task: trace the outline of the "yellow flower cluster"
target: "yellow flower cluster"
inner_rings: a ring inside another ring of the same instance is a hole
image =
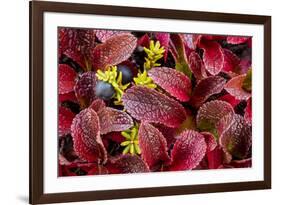
[[[154,85],[152,78],[151,78],[147,75],[147,71],[145,69],[143,73],[138,73],[138,76],[134,78],[134,81],[136,85],[139,85],[154,89],[155,88],[157,87],[155,83]]]
[[[122,104],[121,98],[123,94],[125,89],[129,86],[129,83],[124,85],[122,85],[122,72],[117,73],[117,66],[111,66],[105,71],[104,72],[100,70],[97,71],[96,75],[98,79],[109,83],[111,84],[116,92],[114,98],[116,98],[117,99],[113,102],[117,105]]]
[[[125,131],[121,132],[122,136],[124,136],[125,139],[126,140],[121,143],[121,146],[125,147],[123,151],[123,155],[124,154],[130,153],[132,155],[137,154],[141,154],[141,151],[139,145],[138,136],[138,132],[139,126],[137,123],[136,125],[129,129]]]
[[[161,47],[160,43],[158,40],[155,44],[153,40],[151,40],[150,43],[149,48],[144,47],[144,50],[147,55],[145,58],[144,68],[147,69],[147,70],[152,68],[153,67],[157,67],[161,65],[162,64],[156,63],[156,62],[163,57],[163,54],[165,51],[164,47]]]

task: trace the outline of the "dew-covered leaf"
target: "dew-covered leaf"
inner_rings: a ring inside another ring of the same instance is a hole
[[[171,155],[172,159],[172,163],[169,169],[175,171],[180,170],[189,170],[195,168],[201,161],[205,155],[207,147],[203,134],[202,136],[200,133],[193,130],[187,130],[182,133],[176,142],[172,150]]]
[[[142,153],[142,157],[146,163],[147,163],[151,170],[169,162],[170,160],[168,153],[167,142],[165,138],[159,130],[150,124],[145,122],[142,122],[139,128],[138,138],[139,140],[139,145]]]
[[[92,101],[96,99],[95,93],[95,89],[97,81],[96,77],[95,72],[90,71],[82,74],[79,79],[76,83],[74,87],[75,94],[80,103],[80,104],[82,107],[86,107],[90,105]]]
[[[232,44],[241,44],[246,42],[249,38],[250,37],[244,37],[232,36],[228,36],[227,39],[227,43]]]
[[[131,34],[118,34],[120,35],[115,35],[107,40],[107,41],[95,47],[92,57],[93,59],[94,68],[99,69],[105,69],[109,66],[116,65],[126,60],[130,57],[134,50],[137,44],[137,38],[135,37]]]
[[[191,84],[191,80],[185,75],[181,72],[171,68],[165,67],[155,67],[148,71],[149,76],[153,79],[154,82],[165,90],[171,95],[175,97],[179,100],[185,102],[189,100],[192,86]]]
[[[75,116],[76,115],[67,108],[60,106],[59,109],[59,120],[58,124],[59,128],[59,136],[62,136],[70,133],[71,131],[70,126],[71,128],[72,121]]]
[[[223,89],[226,82],[227,81],[223,78],[219,76],[211,76],[200,81],[195,87],[193,91],[192,97],[190,101],[190,104],[197,108],[201,106],[208,98],[214,94],[220,93]]]
[[[126,112],[115,109],[109,107],[105,107],[98,111],[98,113],[100,124],[100,130],[101,134],[106,134],[110,132],[122,131],[128,129],[133,126],[133,121],[132,119]]]
[[[79,64],[83,69],[87,69],[87,63],[90,63],[90,54],[91,50],[95,47],[95,31],[92,29],[87,29],[65,28],[59,28],[59,53],[67,56],[71,58]]]
[[[121,31],[107,30],[96,30],[96,36],[100,42],[101,41],[102,43],[107,42],[105,41],[112,37],[119,34],[127,33],[129,33],[125,31]]]
[[[198,42],[202,36],[203,35],[191,34],[183,34],[181,35],[187,47],[192,50],[195,50],[197,46]]]
[[[222,71],[229,72],[236,72],[239,68],[240,60],[238,56],[237,56],[231,51],[227,49],[223,49],[224,61]]]
[[[66,50],[70,48],[74,47],[74,46],[76,39],[76,31],[74,29],[66,28],[60,28],[58,32],[59,46],[59,53],[63,53]]]
[[[65,51],[64,51],[63,55],[61,57],[66,56],[66,57],[71,59],[77,64],[79,65],[77,66],[81,66],[79,67],[83,69],[81,70],[87,70],[87,64],[85,58],[80,52],[69,49]]]
[[[222,118],[218,123],[217,126],[220,134],[219,141],[220,144],[225,152],[230,154],[235,157],[241,159],[245,159],[249,153],[252,142],[252,128],[250,124],[245,121],[243,117],[237,114],[230,113]]]
[[[59,77],[59,94],[63,94],[67,93],[72,92],[75,84],[75,80],[77,75],[75,71],[70,67],[67,65],[63,64],[59,64],[59,73],[58,71]]]
[[[190,53],[189,58],[189,66],[191,70],[195,77],[198,81],[203,79],[207,77],[205,66],[199,55],[194,51]]]
[[[141,86],[134,86],[127,90],[126,91],[123,96],[122,99],[125,109],[135,118],[139,120],[150,122],[160,123],[165,125],[169,127],[176,127],[180,125],[186,118],[186,112],[182,105],[176,101],[170,98],[165,95],[160,93],[153,89],[151,89]]]
[[[217,144],[215,136],[212,133],[208,132],[203,132],[199,133],[202,134],[204,136],[207,147],[206,151],[207,153],[214,150],[216,148]]]
[[[107,168],[111,174],[128,173],[140,173],[149,172],[149,170],[148,165],[139,157],[140,156],[127,154],[128,155],[122,155],[116,158],[110,160],[109,162],[106,166]]]
[[[83,110],[78,114],[77,114],[73,120],[71,127],[71,132],[73,139],[73,146],[76,153],[81,159],[86,160],[90,162],[99,161],[105,162],[107,159],[107,153],[102,142],[100,135],[100,125],[98,116],[95,111],[89,108]]]
[[[242,100],[246,100],[251,97],[251,93],[246,91],[242,88],[244,80],[245,80],[246,76],[246,74],[244,74],[234,77],[225,84],[224,88],[226,91],[237,99]]]
[[[168,33],[155,33],[155,36],[156,40],[157,40],[161,43],[159,44],[165,48],[164,59],[166,61],[169,48],[170,34]]]
[[[215,138],[217,134],[216,132],[215,127],[217,123],[221,118],[230,113],[234,113],[232,106],[228,103],[223,101],[218,100],[214,100],[206,103],[202,105],[198,111],[196,119],[196,123],[198,128],[202,131],[208,131],[215,135]]]
[[[106,106],[105,102],[101,99],[97,99],[93,101],[89,107],[90,108],[94,110],[96,112],[97,112],[105,107],[106,107]]]
[[[200,43],[200,48],[202,48],[204,50],[203,55],[203,61],[205,65],[207,71],[212,75],[216,75],[221,71],[223,67],[224,61],[223,49],[221,48],[220,44],[214,41],[208,40],[201,38]]]

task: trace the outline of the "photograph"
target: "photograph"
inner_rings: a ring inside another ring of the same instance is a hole
[[[272,184],[271,167],[271,16],[259,14],[185,10],[176,9],[58,2],[32,1],[30,5],[29,96],[30,101],[29,124],[29,203],[34,204],[76,202],[132,198],[149,197],[270,189]]]
[[[58,150],[51,150],[57,152],[58,168],[57,172],[59,177],[94,175],[127,174],[157,172],[194,171],[203,170],[252,168],[252,115],[252,71],[255,76],[255,67],[252,67],[252,36],[222,35],[212,34],[117,30],[93,28],[57,27],[57,34],[58,48],[57,52],[58,80],[57,94],[58,98],[58,135],[48,137],[57,137]]]

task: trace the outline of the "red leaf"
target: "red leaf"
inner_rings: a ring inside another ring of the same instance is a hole
[[[213,151],[209,152],[206,154],[208,162],[208,168],[211,169],[217,169],[221,167],[221,165],[223,165],[224,152],[223,151],[218,145]]]
[[[191,73],[192,74],[189,68],[187,61],[187,55],[184,43],[184,41],[183,37],[179,34],[170,34],[170,40],[169,49],[174,59],[176,64],[175,66],[176,70],[180,71],[187,75],[189,77],[191,77]]]
[[[225,152],[230,154],[240,159],[243,159],[248,156],[252,142],[251,137],[252,139],[252,136],[251,125],[246,122],[242,116],[235,114],[231,113],[225,116],[219,121],[217,126],[220,134],[219,142]]]
[[[221,100],[227,102],[231,104],[233,108],[240,103],[240,100],[238,100],[233,96],[229,94],[225,94],[227,95],[224,95],[218,98],[218,100]]]
[[[69,169],[69,165],[60,165],[59,163],[59,177],[68,176],[77,176],[77,174],[73,172],[72,173]]]
[[[110,38],[104,43],[97,45],[93,51],[93,56],[92,54],[94,65],[95,69],[105,69],[109,66],[116,65],[126,60],[130,57],[134,50],[137,44],[137,38],[130,34],[120,34],[114,36]]]
[[[71,130],[72,135],[74,144],[73,146],[75,151],[80,158],[87,161],[91,162],[100,160],[104,162],[107,160],[107,153],[102,142],[100,135],[100,127],[99,120],[98,116],[94,110],[88,108],[83,110],[78,114],[74,118],[72,123]]]
[[[234,77],[226,83],[224,88],[226,91],[237,99],[242,100],[246,100],[250,98],[251,97],[251,93],[246,91],[242,88],[243,83],[246,77],[246,74],[242,74],[244,75],[241,75]]]
[[[95,93],[95,89],[97,81],[95,74],[95,72],[93,72],[89,71],[82,74],[79,79],[76,83],[74,89],[76,96],[80,103],[80,105],[84,108],[88,106],[96,98]]]
[[[119,132],[111,132],[107,134],[102,136],[103,140],[105,139],[108,140],[115,142],[119,144],[121,144],[124,140],[124,136],[121,136],[123,135]]]
[[[68,93],[63,94],[59,94],[59,102],[61,103],[65,101],[77,102],[77,99],[74,92],[73,91]]]
[[[183,38],[187,47],[192,50],[195,50],[199,41],[201,40],[199,39],[203,36],[202,35],[192,34],[182,34],[182,38]]]
[[[169,48],[170,34],[168,33],[155,33],[155,35],[156,39],[161,43],[159,44],[165,48],[164,59],[166,61]]]
[[[176,140],[175,135],[176,129],[164,126],[165,125],[159,124],[154,124],[153,126],[157,128],[163,135],[165,138],[166,139],[168,148],[172,145],[173,145]]]
[[[241,44],[246,42],[249,38],[250,37],[244,37],[232,36],[228,36],[227,39],[227,43],[232,44]]]
[[[226,82],[227,81],[223,78],[219,76],[211,76],[200,81],[195,87],[193,93],[193,95],[190,101],[190,104],[197,108],[201,106],[208,98],[214,94],[220,93],[223,89]]]
[[[139,156],[135,155],[131,155],[127,154],[129,155],[122,155],[119,157],[115,159],[111,159],[107,165],[106,166],[109,171],[111,174],[128,173],[140,173],[149,172],[149,169],[147,165]]]
[[[74,61],[84,70],[86,70],[86,60],[84,56],[82,56],[82,54],[78,51],[76,51],[69,49],[65,51],[64,52],[63,54],[69,58],[70,58]]]
[[[76,73],[72,68],[67,65],[63,64],[59,64],[59,94],[63,94],[67,93],[72,92],[75,84],[75,79],[77,74]]]
[[[124,105],[125,109],[136,119],[145,121],[150,122],[154,122],[163,124],[169,127],[176,127],[180,125],[186,118],[186,114],[185,110],[181,104],[174,100],[152,89],[140,86],[134,86],[126,91],[122,98]]]
[[[243,74],[244,74],[248,72],[248,71],[252,66],[251,57],[248,57],[241,59],[239,66],[240,68],[240,72],[238,73]]]
[[[167,141],[166,140],[160,131],[156,128],[148,123],[142,122],[139,128],[139,134],[138,132],[139,141],[139,145],[142,153],[142,157],[146,163],[147,163],[151,170],[158,169],[163,163],[167,164],[170,160],[170,159],[168,155],[167,145]]]
[[[214,150],[216,148],[217,144],[216,139],[212,133],[208,132],[202,132],[199,134],[202,134],[204,136],[207,147],[206,153],[207,151],[207,153]]]
[[[206,70],[204,69],[206,69],[203,62],[200,57],[197,53],[193,51],[193,52],[190,53],[189,58],[189,66],[191,70],[195,77],[198,81],[203,79],[207,77]]]
[[[69,161],[61,154],[60,153],[58,157],[59,161],[59,165],[70,165],[73,163]]]
[[[252,101],[250,97],[247,101],[247,105],[245,109],[245,112],[244,117],[247,122],[252,123]]]
[[[214,100],[206,103],[202,105],[198,111],[197,115],[196,120],[197,127],[201,130],[208,131],[210,131],[215,128],[216,125],[219,120],[226,115],[230,113],[234,113],[232,106],[228,103],[223,101],[218,100]]]
[[[90,167],[89,165],[89,169],[88,167],[89,170],[87,174],[88,175],[103,175],[108,174],[108,170],[104,166],[96,164],[97,163],[93,163]]]
[[[110,38],[116,35],[120,34],[129,33],[129,32],[124,31],[108,30],[96,30],[96,37],[103,43],[105,42]]]
[[[195,131],[191,130],[187,130],[182,133],[181,134],[179,138],[176,142],[174,146],[171,154],[172,158],[172,163],[169,169],[175,171],[180,170],[189,170],[194,168],[198,165],[205,155],[207,147],[204,137],[199,133]]]
[[[105,107],[106,107],[106,106],[105,102],[101,99],[97,99],[93,101],[89,107],[90,108],[97,112]]]
[[[202,38],[209,40],[222,40],[226,38],[225,36],[219,35],[202,35],[201,39]]]
[[[204,38],[201,38],[200,43],[200,49],[201,47],[204,51],[203,56],[203,61],[205,65],[206,68],[211,75],[216,75],[222,70],[224,61],[223,49],[221,47],[217,42],[203,39]]]
[[[133,121],[132,119],[126,112],[115,109],[109,107],[105,107],[98,111],[98,113],[100,124],[100,130],[101,134],[106,134],[110,132],[117,131],[122,131],[128,129],[133,126]]]
[[[73,39],[76,38],[76,33],[74,29],[66,28],[59,28],[58,32],[59,36],[59,47],[60,53],[61,53],[70,48],[74,46],[74,42]]]
[[[72,123],[72,121],[75,116],[75,114],[73,113],[67,108],[60,106],[59,109],[59,120],[58,124],[59,128],[59,136],[62,136],[70,133],[71,132],[70,128]]]
[[[82,68],[86,68],[86,60],[89,64],[90,62],[89,60],[90,56],[90,52],[95,46],[95,31],[92,29],[85,29],[65,28],[60,28],[59,31],[59,48],[60,54],[64,54],[71,58],[79,64]]]
[[[223,49],[224,59],[223,67],[222,70],[226,72],[235,72],[237,71],[239,67],[240,59],[231,51],[227,49]]]
[[[141,37],[138,39],[137,44],[139,46],[145,47],[148,48],[149,47],[150,39],[150,38],[147,33],[145,34]]]
[[[152,78],[154,82],[165,90],[170,94],[175,97],[179,100],[185,102],[189,100],[192,86],[191,84],[191,80],[185,75],[181,72],[171,68],[163,67],[156,67],[151,69],[148,73],[151,78]]]

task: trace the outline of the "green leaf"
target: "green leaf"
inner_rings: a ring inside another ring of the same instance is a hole
[[[218,139],[218,133],[214,123],[211,122],[207,120],[203,119],[198,126],[198,129],[202,132],[209,132],[213,134],[216,139]]]
[[[192,73],[188,65],[185,61],[180,61],[182,62],[177,62],[175,67],[176,69],[177,70],[183,72],[185,74],[191,79],[192,75]]]
[[[245,91],[250,92],[251,92],[252,88],[252,69],[249,69],[245,78],[242,84],[242,87]]]
[[[176,63],[176,70],[180,71],[184,73],[191,79],[192,73],[188,65],[187,58],[186,54],[183,40],[179,34],[171,34],[170,39],[171,40],[170,43],[174,46],[171,46],[171,52],[173,56]]]

